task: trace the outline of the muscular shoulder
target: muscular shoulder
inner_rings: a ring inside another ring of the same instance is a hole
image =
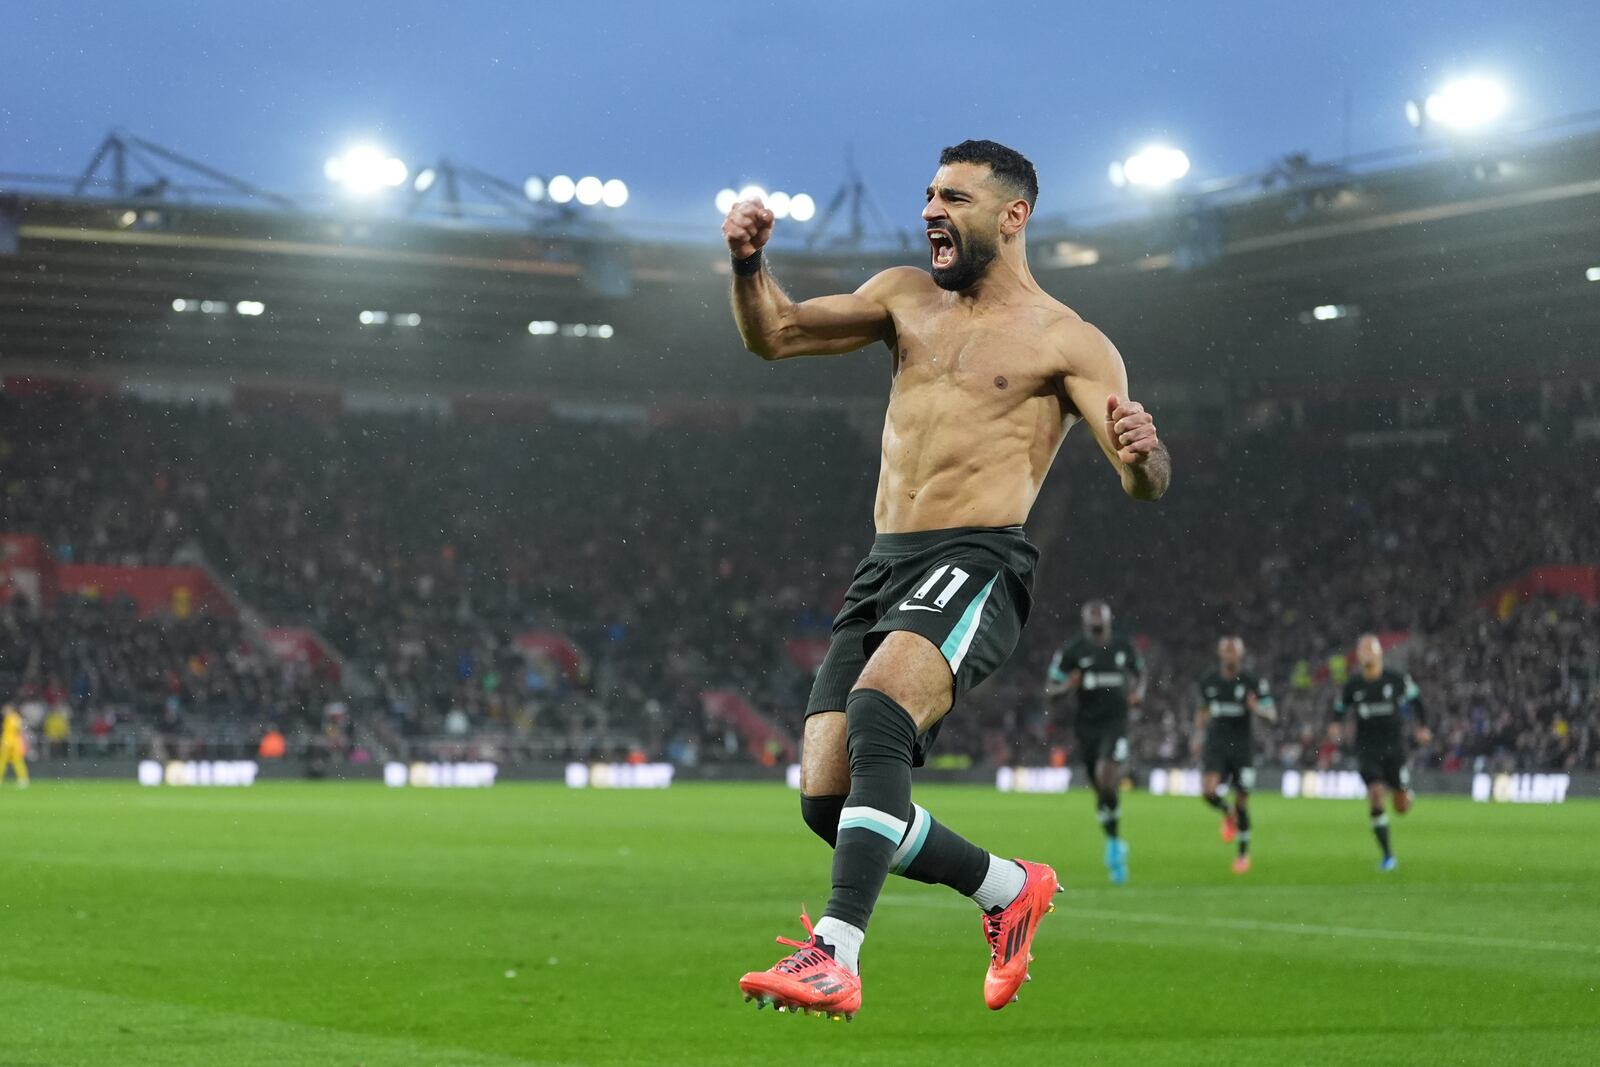
[[[1069,308],[1058,304],[1059,312],[1052,317],[1048,332],[1054,343],[1053,347],[1060,361],[1063,373],[1101,379],[1108,368],[1121,365],[1122,359],[1116,348],[1104,333]]]
[[[856,292],[860,295],[872,299],[891,310],[898,304],[908,299],[923,296],[937,288],[930,275],[919,268],[908,266],[897,266],[879,272],[862,285]]]

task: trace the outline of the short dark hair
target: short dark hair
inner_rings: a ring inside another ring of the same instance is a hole
[[[1034,166],[1025,156],[1013,149],[992,140],[969,140],[944,148],[939,156],[939,164],[943,166],[954,163],[988,164],[994,177],[1007,185],[1033,208],[1038,195],[1038,182]]]

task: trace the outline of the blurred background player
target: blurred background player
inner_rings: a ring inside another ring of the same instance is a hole
[[[0,713],[0,783],[4,782],[7,768],[15,773],[19,788],[26,788],[30,781],[25,761],[26,749],[23,734],[23,718],[15,705],[7,703]]]
[[[1249,845],[1252,831],[1247,797],[1254,784],[1253,749],[1251,718],[1258,715],[1269,722],[1277,721],[1276,707],[1267,681],[1241,669],[1246,648],[1241,638],[1231,635],[1222,637],[1217,644],[1218,667],[1199,682],[1200,705],[1195,720],[1196,754],[1202,757],[1202,798],[1223,814],[1222,835],[1224,841],[1237,841],[1237,854],[1233,864],[1234,873],[1243,873],[1250,868]],[[1222,784],[1227,783],[1233,803],[1232,810],[1219,793]]]
[[[1144,696],[1144,665],[1132,641],[1113,635],[1111,610],[1106,602],[1098,600],[1085,604],[1082,610],[1083,633],[1057,651],[1048,670],[1045,693],[1050,699],[1076,693],[1075,735],[1077,751],[1096,793],[1097,816],[1107,838],[1104,859],[1112,884],[1124,884],[1128,877],[1128,846],[1120,835],[1120,787],[1128,757],[1128,716],[1130,707],[1138,707]]]
[[[1358,671],[1345,682],[1333,711],[1341,719],[1353,709],[1356,720],[1355,740],[1359,772],[1367,787],[1373,831],[1383,854],[1380,871],[1393,871],[1398,862],[1392,850],[1386,804],[1386,790],[1393,793],[1395,812],[1405,814],[1411,807],[1410,778],[1405,720],[1416,720],[1411,732],[1417,744],[1427,744],[1432,736],[1425,724],[1420,691],[1410,675],[1384,667],[1384,651],[1379,637],[1365,633],[1357,642]],[[1336,737],[1343,733],[1335,724]]]

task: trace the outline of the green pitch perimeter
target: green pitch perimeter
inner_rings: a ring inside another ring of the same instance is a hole
[[[1213,816],[1196,800],[1131,797],[1124,812],[1134,881],[1122,890],[1106,885],[1089,798],[1001,795],[974,787],[924,788],[918,797],[944,821],[992,847],[1056,864],[1070,888],[1040,931],[1033,980],[1019,1003],[993,1015],[980,998],[987,956],[975,907],[944,889],[890,879],[864,951],[865,1010],[850,1024],[757,1011],[738,997],[737,976],[778,959],[773,934],[798,936],[801,901],[820,912],[829,886],[827,850],[803,830],[794,793],[769,785],[683,785],[664,792],[577,792],[546,785],[503,785],[487,791],[392,791],[376,785],[267,783],[241,790],[141,789],[130,784],[37,782],[31,791],[0,790],[0,1065],[18,1065],[860,1064],[1595,1064],[1600,1037],[1600,803],[1521,808],[1428,798],[1394,828],[1401,870],[1381,876],[1361,802],[1258,800],[1255,871],[1234,877]]]

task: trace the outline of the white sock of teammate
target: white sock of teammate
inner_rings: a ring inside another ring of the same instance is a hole
[[[852,973],[858,973],[860,948],[864,940],[865,931],[835,918],[825,916],[814,925],[813,933],[831,947],[836,961]]]
[[[988,871],[983,882],[972,897],[985,911],[1008,906],[1019,896],[1025,884],[1026,876],[1024,869],[1016,862],[990,854]]]

